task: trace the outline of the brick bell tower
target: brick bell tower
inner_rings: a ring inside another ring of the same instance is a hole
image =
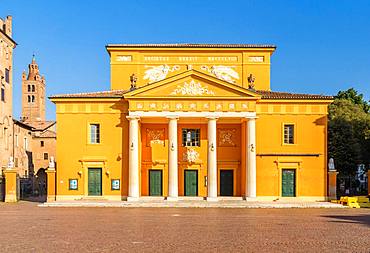
[[[45,121],[45,86],[46,84],[44,76],[40,76],[38,65],[36,62],[34,54],[31,62],[28,66],[28,76],[25,70],[22,74],[22,112],[21,121],[28,123],[31,123],[39,121]]]

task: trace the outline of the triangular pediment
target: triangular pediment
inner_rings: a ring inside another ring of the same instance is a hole
[[[179,74],[151,84],[135,89],[124,95],[125,98],[236,98],[240,97],[254,99],[258,99],[261,97],[253,92],[244,88],[209,75],[195,70],[190,70]]]

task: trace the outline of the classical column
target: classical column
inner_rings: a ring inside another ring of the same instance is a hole
[[[246,164],[247,166],[246,171],[247,169],[246,178],[247,176],[246,185],[246,191],[247,189],[246,196],[248,198],[255,198],[256,196],[256,135],[255,118],[249,118],[247,122],[247,160]]]
[[[129,121],[129,188],[128,201],[133,201],[138,200],[139,196],[139,154],[138,145],[139,147],[138,138],[138,130],[139,132],[138,125],[139,117],[131,116],[126,116]]]
[[[207,154],[208,160],[208,195],[207,200],[210,201],[217,201],[217,155],[216,130],[217,132],[216,124],[217,118],[213,117],[209,117],[208,120],[208,156]]]
[[[168,132],[168,195],[167,200],[177,200],[178,196],[178,142],[177,138],[178,134],[177,123],[178,117],[174,116],[172,117],[168,117],[169,121]]]

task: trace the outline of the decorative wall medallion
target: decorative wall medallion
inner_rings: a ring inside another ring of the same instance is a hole
[[[222,104],[217,104],[216,106],[216,110],[221,110],[222,108]]]
[[[204,110],[205,109],[209,109],[209,105],[210,104],[206,103],[204,104],[203,105]]]
[[[196,82],[193,80],[192,79],[190,83],[185,82],[183,85],[184,86],[177,86],[177,88],[169,95],[176,95],[180,94],[181,95],[200,96],[205,94],[208,95],[214,95],[216,94],[212,91],[207,88],[209,87],[204,87],[198,82]]]
[[[137,109],[143,109],[143,104],[142,103],[138,103],[137,105]]]
[[[249,62],[264,62],[264,57],[262,56],[249,56],[248,59]]]
[[[176,104],[176,109],[179,110],[183,108],[181,107],[183,107],[181,103],[177,103],[179,104]]]
[[[149,83],[151,83],[159,81],[165,79],[169,72],[173,72],[180,69],[180,66],[176,65],[175,65],[172,67],[166,64],[162,65],[156,66],[145,66],[145,68],[150,68],[145,71],[144,80],[149,80]]]
[[[169,104],[168,103],[164,103],[162,106],[162,107],[164,110],[168,110],[169,108]]]
[[[247,104],[243,103],[242,106],[243,109],[247,109],[248,108]]]
[[[152,103],[148,106],[152,109],[155,109],[156,107],[156,103]]]
[[[217,78],[231,83],[235,83],[235,79],[239,80],[239,74],[232,68],[235,68],[235,66],[225,66],[223,65],[213,66],[210,68],[207,66],[203,65],[202,67],[201,65],[201,69],[210,73],[217,77]]]
[[[234,128],[230,128],[226,129],[218,129],[219,137],[219,146],[236,146],[236,140],[235,142],[236,134],[236,129]]]
[[[198,160],[199,158],[199,153],[194,149],[190,148],[188,149],[187,150],[185,154],[184,152],[184,160],[189,162],[192,163]]]
[[[235,108],[235,104],[231,103],[229,105],[229,109],[234,110]]]
[[[163,144],[164,146],[164,129],[151,129],[147,128],[146,130],[147,134],[147,141],[146,143],[147,147],[150,147],[152,143]]]
[[[116,61],[123,62],[131,62],[132,60],[132,56],[130,55],[119,55],[116,57]]]
[[[189,106],[189,108],[195,110],[197,106],[195,103],[191,103]]]

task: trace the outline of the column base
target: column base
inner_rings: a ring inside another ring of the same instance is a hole
[[[5,196],[5,198],[4,202],[9,203],[13,203],[18,202],[17,196],[15,195],[9,195],[9,194]]]
[[[47,198],[47,202],[55,202],[56,200],[56,196],[54,195],[48,195]]]
[[[218,200],[218,198],[216,197],[208,197],[205,199],[209,202],[217,202]]]
[[[166,197],[166,200],[172,202],[174,202],[178,201],[178,197],[175,197],[170,196]]]
[[[137,202],[141,199],[138,197],[127,197],[127,201],[130,202]]]
[[[251,202],[256,201],[257,201],[257,197],[250,197],[248,196],[243,199],[247,201],[253,201]]]

